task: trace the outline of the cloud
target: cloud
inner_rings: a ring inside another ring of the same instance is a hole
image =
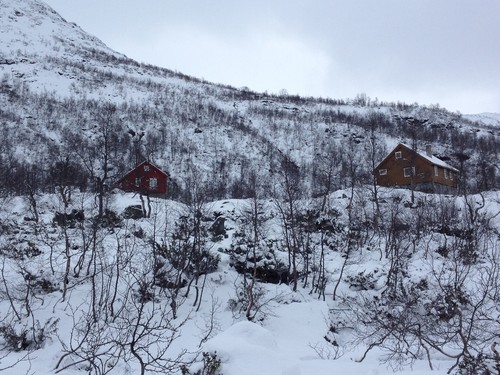
[[[285,88],[290,94],[299,93],[309,93],[319,95],[323,92],[331,60],[321,51],[294,37],[289,37],[284,33],[277,30],[259,30],[236,37],[230,35],[224,38],[205,29],[201,29],[195,26],[178,26],[164,31],[153,40],[127,47],[134,56],[147,56],[146,59],[152,61],[163,61],[164,65],[187,74],[195,75],[213,82],[228,84],[238,87],[246,86],[258,91],[278,92]]]
[[[496,0],[404,0],[328,0],[288,0],[237,2],[233,0],[186,2],[170,0],[150,0],[140,5],[131,0],[89,0],[79,9],[65,0],[46,0],[65,16],[100,38],[111,47],[140,61],[151,63],[209,80],[239,86],[248,86],[256,90],[275,92],[285,87],[290,93],[341,98],[352,97],[362,92],[382,100],[398,100],[440,105],[466,113],[479,111],[500,112],[500,93],[497,86],[500,81],[500,44],[497,39],[500,34],[500,1]]]

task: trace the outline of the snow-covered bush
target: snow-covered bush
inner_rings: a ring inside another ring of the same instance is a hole
[[[356,274],[346,276],[345,281],[349,286],[351,290],[355,291],[368,290],[372,290],[376,288],[377,283],[381,276],[378,269],[376,269],[371,272],[362,271]]]
[[[41,348],[46,340],[50,338],[56,331],[58,320],[56,319],[49,319],[42,326],[38,320],[32,324],[34,325],[29,327],[28,323],[25,324],[12,322],[8,324],[0,325],[0,336],[3,340],[3,344],[0,344],[0,348],[4,350],[11,350],[16,352],[28,350],[36,350]]]
[[[222,375],[222,372],[220,371],[221,365],[221,359],[218,357],[216,352],[212,353],[208,352],[202,352],[203,360],[202,368],[195,370],[191,370],[185,365],[181,366],[181,371],[182,375]]]
[[[290,279],[288,267],[281,259],[277,249],[278,243],[276,240],[262,240],[255,244],[242,233],[239,232],[234,235],[235,241],[232,246],[230,257],[230,263],[238,273],[250,275],[259,281],[276,284],[281,283],[287,283]]]

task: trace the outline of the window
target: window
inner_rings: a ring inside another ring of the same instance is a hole
[[[146,171],[146,172],[150,170],[150,167],[147,165],[144,166],[144,171]]]
[[[396,153],[395,151],[395,159],[401,159],[402,157],[402,155],[401,151],[397,151]]]
[[[450,180],[453,180],[453,173],[451,170],[449,173]]]
[[[448,179],[448,170],[446,169],[444,169],[444,178],[447,179]]]
[[[379,171],[379,175],[384,176],[382,175],[387,175],[387,169],[380,169]]]
[[[439,168],[436,166],[434,166],[434,172],[435,176],[439,176]]]
[[[157,189],[158,183],[157,178],[150,178],[149,181],[149,188],[153,190],[156,189]]]
[[[412,177],[410,176],[415,175],[415,167],[407,167],[405,168],[404,169],[404,177]]]
[[[141,180],[140,178],[135,178],[135,186],[138,187],[140,186]]]

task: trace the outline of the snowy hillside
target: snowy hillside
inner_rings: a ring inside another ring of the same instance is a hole
[[[473,121],[481,123],[486,125],[499,126],[500,126],[500,114],[496,113],[483,113],[479,114],[467,115],[465,117]]]
[[[478,222],[490,222],[477,233],[479,263],[462,263],[460,252],[465,248],[458,234],[453,234],[467,218],[459,215],[445,227],[438,215],[447,215],[464,204],[461,199],[417,194],[418,206],[409,206],[409,191],[381,191],[383,217],[398,211],[398,226],[408,228],[410,223],[420,223],[406,234],[395,231],[393,240],[384,235],[385,230],[359,227],[373,212],[361,210],[365,188],[360,188],[353,200],[349,191],[338,191],[330,197],[330,211],[310,224],[337,220],[329,230],[327,225],[300,234],[304,248],[298,252],[300,276],[296,290],[288,283],[263,282],[264,273],[256,278],[254,268],[286,271],[287,253],[279,205],[271,202],[256,202],[264,211],[258,213],[260,246],[251,239],[252,225],[248,220],[253,204],[251,200],[231,200],[208,203],[202,207],[202,220],[197,224],[192,208],[172,201],[152,200],[151,218],[126,218],[127,207],[141,204],[138,196],[115,195],[109,203],[110,212],[117,213],[96,226],[93,194],[75,195],[66,209],[60,195],[45,195],[38,198],[39,222],[28,220],[34,213],[24,198],[4,199],[2,203],[2,303],[2,369],[19,361],[7,374],[93,373],[138,373],[142,363],[146,372],[170,369],[177,374],[183,362],[192,372],[204,364],[200,352],[210,353],[205,362],[220,361],[220,373],[224,375],[350,373],[392,374],[395,367],[400,374],[429,374],[429,362],[436,374],[443,374],[456,363],[451,355],[460,355],[463,343],[424,330],[437,323],[442,334],[457,327],[454,317],[458,308],[466,328],[473,334],[466,343],[474,353],[484,345],[484,354],[490,355],[488,332],[498,335],[498,322],[494,322],[499,305],[491,305],[499,281],[497,276],[498,244],[491,244],[491,233],[499,230],[500,195],[488,194],[483,210],[479,197],[471,197],[468,204],[478,204]],[[185,245],[194,246],[193,237],[181,234],[194,225],[200,225],[200,263],[192,269],[194,259],[185,258],[186,264],[180,268],[172,256]],[[412,324],[419,324],[422,337],[430,346],[413,342]],[[366,350],[384,335],[390,324],[392,333],[381,345],[376,345],[361,363]],[[83,209],[81,216],[61,221],[54,212],[71,212]],[[217,217],[226,219],[224,225],[217,234],[212,227]],[[406,343],[397,341],[397,330],[404,327]],[[236,263],[247,262],[247,273],[242,273]],[[451,278],[465,278],[451,290]],[[482,318],[475,320],[468,306],[475,308]],[[350,219],[345,209],[355,205],[356,211]],[[379,325],[373,317],[387,319],[387,326]],[[459,290],[461,301],[448,301]],[[314,205],[302,205],[295,208],[312,209]],[[401,278],[397,285],[391,282],[392,278]]]
[[[342,176],[335,188],[345,187],[349,154],[356,154],[360,178],[369,184],[372,167],[370,158],[378,162],[400,141],[411,144],[416,141],[421,149],[431,143],[435,154],[458,168],[464,156],[477,177],[472,176],[471,189],[476,190],[498,186],[499,179],[495,170],[500,131],[437,107],[425,107],[400,103],[385,103],[362,96],[349,100],[319,99],[269,95],[209,83],[161,68],[138,63],[110,49],[75,25],[68,23],[40,0],[17,1],[2,0],[0,12],[2,43],[0,47],[0,118],[7,147],[3,152],[5,158],[20,164],[69,158],[72,163],[82,165],[82,155],[88,152],[80,148],[96,135],[104,121],[113,126],[120,151],[110,162],[111,174],[107,177],[110,184],[135,165],[138,160],[149,159],[170,173],[173,182],[182,189],[194,173],[217,186],[211,194],[216,198],[248,196],[250,172],[256,166],[265,179],[274,180],[283,162],[291,163],[298,168],[312,195],[319,194],[318,171],[328,169],[325,160],[336,159],[336,176]],[[86,168],[87,178],[95,178],[96,169]],[[67,147],[70,142],[81,147]],[[6,173],[13,168],[5,165]],[[376,153],[366,151],[375,147]]]
[[[0,374],[164,374],[223,375],[390,374],[456,373],[461,375],[499,372],[499,281],[500,183],[499,162],[500,134],[496,115],[463,116],[436,106],[381,102],[362,95],[350,100],[271,95],[214,84],[163,68],[136,63],[64,19],[40,0],[0,0]],[[461,171],[458,195],[436,195],[374,186],[372,169],[401,141],[421,149],[432,145],[432,154]],[[113,185],[126,172],[145,159],[169,172],[169,200],[119,192]]]
[[[84,64],[93,59],[100,54],[108,55],[121,60],[125,57],[109,49],[98,39],[86,33],[76,25],[68,23],[63,19],[52,9],[43,2],[1,0],[0,5],[0,16],[2,20],[0,27],[0,32],[2,36],[2,47],[0,51],[0,61],[3,66],[2,70],[22,79],[29,84],[30,88],[42,92],[56,91],[61,94],[69,95],[71,80],[75,78],[64,74],[64,69],[53,69],[47,64],[50,59],[57,59],[62,64]]]

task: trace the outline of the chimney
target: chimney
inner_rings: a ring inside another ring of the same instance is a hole
[[[432,152],[432,146],[429,144],[427,144],[426,147],[426,155],[429,157],[433,157]]]

